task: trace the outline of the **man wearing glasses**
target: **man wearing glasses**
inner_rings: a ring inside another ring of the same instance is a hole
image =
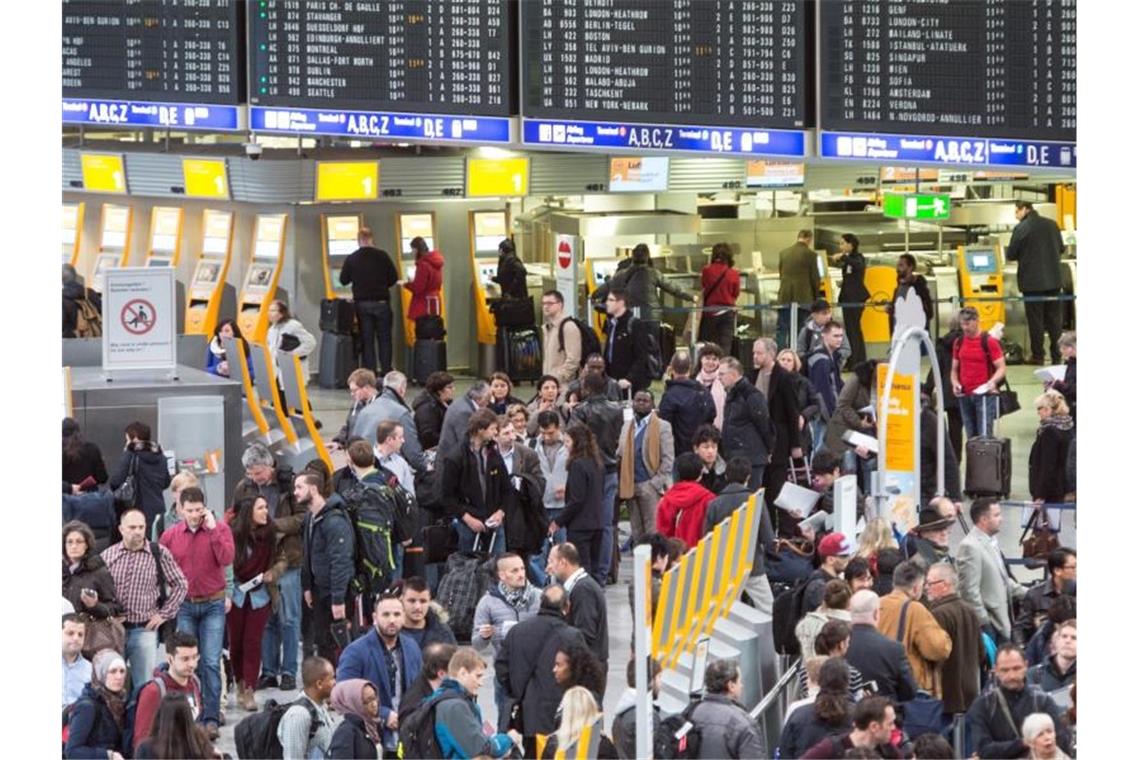
[[[1045,620],[1053,601],[1059,596],[1065,593],[1075,595],[1077,557],[1074,548],[1059,547],[1049,554],[1047,560],[1048,574],[1046,579],[1028,590],[1022,602],[1019,615],[1014,625],[1013,636],[1015,642],[1023,644],[1027,643]]]
[[[578,325],[573,321],[565,321],[563,294],[556,290],[551,290],[543,293],[542,300],[544,344],[543,361],[543,374],[555,376],[563,387],[577,377],[582,358],[582,336]]]

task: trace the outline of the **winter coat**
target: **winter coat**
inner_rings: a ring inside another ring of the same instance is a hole
[[[704,535],[705,517],[709,503],[715,499],[716,495],[695,481],[680,481],[672,486],[657,504],[656,521],[657,532],[666,537],[678,537],[685,541],[687,548],[693,548]]]
[[[850,430],[876,437],[878,432],[873,428],[864,428],[861,424],[862,416],[859,411],[873,403],[870,389],[860,383],[857,377],[852,376],[843,386],[838,398],[835,409],[828,422],[824,445],[831,453],[840,456],[850,448],[843,439],[843,434]]]
[[[227,367],[228,374],[222,374],[220,365],[223,361],[227,361],[226,353],[219,338],[215,335],[208,344],[206,354],[206,372],[221,377],[227,377],[241,383],[240,374],[235,374],[232,368]],[[254,369],[248,343],[245,343],[245,358],[247,369],[251,382],[255,379]]]
[[[587,425],[595,435],[598,451],[606,472],[617,472],[617,451],[620,441],[620,435],[624,422],[622,407],[604,397],[592,396],[576,406],[571,414],[571,422],[577,420]]]
[[[533,617],[537,614],[541,598],[541,589],[528,584],[523,593],[524,602],[520,609],[509,604],[495,582],[480,599],[475,609],[473,625],[472,645],[477,651],[484,652],[489,645],[496,654],[501,647],[504,638],[513,626]],[[495,628],[490,639],[484,638],[479,634],[480,626],[490,624]]]
[[[526,281],[527,274],[525,266],[515,253],[501,255],[498,262],[497,274],[490,279],[499,285],[503,297],[522,299],[528,296]]]
[[[918,687],[939,698],[942,692],[940,680],[941,664],[949,657],[953,645],[950,637],[926,607],[919,602],[911,602],[902,591],[897,589],[881,598],[881,609],[878,628],[883,635],[902,644]],[[906,606],[906,619],[901,640],[897,637],[903,606]]]
[[[691,713],[691,720],[701,731],[700,756],[704,758],[759,758],[768,756],[764,749],[759,727],[742,706],[726,695],[711,694],[704,697]]]
[[[1049,694],[1061,689],[1068,689],[1077,677],[1075,661],[1066,672],[1060,672],[1055,657],[1049,657],[1046,661],[1032,667],[1027,671],[1027,684],[1036,685]]]
[[[366,731],[363,720],[358,715],[345,715],[343,721],[338,725],[334,732],[325,756],[330,760],[377,760],[379,756],[377,745],[373,743]]]
[[[822,347],[809,355],[805,363],[808,369],[808,376],[822,401],[821,412],[823,420],[830,420],[836,409],[843,382],[840,372],[840,363],[841,359],[838,353],[830,354]]]
[[[737,483],[729,483],[707,506],[705,515],[704,528],[705,533],[710,533],[715,526],[730,516],[737,509],[746,502],[753,491],[745,485]],[[755,577],[766,573],[765,555],[767,550],[775,545],[775,539],[769,509],[760,506],[760,524],[759,539],[756,545],[751,576]]]
[[[961,713],[967,710],[979,693],[979,680],[980,666],[984,659],[984,647],[981,640],[981,625],[973,609],[954,592],[930,604],[930,612],[941,628],[946,632],[953,644],[949,657],[941,664],[942,699],[945,713]]]
[[[437,445],[437,461],[452,454],[467,444],[468,440],[467,428],[468,422],[475,409],[473,402],[465,396],[457,398],[448,406],[443,418],[439,441]]]
[[[403,428],[405,440],[400,453],[413,469],[418,470],[424,469],[423,454],[412,412],[401,396],[392,388],[384,388],[382,392],[366,407],[358,415],[352,429],[352,435],[357,435],[367,439],[371,445],[376,446],[377,427],[381,421],[395,421]]]
[[[125,726],[121,727],[116,723],[110,708],[103,697],[92,684],[88,684],[80,698],[71,709],[68,724],[68,737],[63,754],[64,758],[103,760],[108,757],[108,750],[124,754],[126,741]]]
[[[686,302],[691,301],[692,296],[679,287],[673,284],[656,269],[647,265],[631,264],[629,267],[615,274],[609,284],[610,290],[619,289],[625,290],[627,294],[627,306],[631,310],[639,307],[641,319],[660,320],[662,313],[662,303],[657,290],[663,290]],[[617,378],[622,376],[609,373]]]
[[[375,629],[369,629],[343,649],[337,664],[336,679],[340,681],[356,678],[366,679],[376,687],[380,703],[379,720],[382,727],[391,713],[395,711],[385,656],[382,649],[384,645]],[[422,668],[422,656],[420,648],[407,633],[399,633],[401,692],[406,692],[418,676]],[[386,745],[391,733],[386,728],[382,730]]]
[[[416,398],[413,403],[413,414],[415,427],[420,444],[424,450],[435,448],[439,442],[447,407],[438,398],[425,389]]]
[[[817,717],[814,702],[801,706],[791,713],[784,724],[779,739],[779,757],[784,758],[800,758],[810,749],[825,738],[832,736],[840,736],[851,731],[853,724],[850,718],[838,725],[824,723]]]
[[[604,473],[600,464],[585,457],[580,457],[569,462],[564,506],[556,521],[560,527],[575,531],[587,531],[600,530],[604,527],[602,522],[604,485]]]
[[[634,760],[636,756],[636,721],[637,715],[635,710],[637,693],[634,688],[625,688],[613,712],[614,716],[612,724],[611,732],[618,757],[628,760]],[[659,728],[661,719],[660,708],[655,704],[652,704],[652,729],[654,735]]]
[[[722,432],[721,453],[726,459],[739,455],[747,457],[754,468],[766,465],[775,446],[775,433],[765,395],[752,384],[742,378],[727,391]]]
[[[481,520],[488,519],[496,510],[505,509],[509,486],[509,475],[495,445],[487,447],[485,485],[480,482],[479,465],[469,444],[464,442],[461,449],[443,460],[441,475],[441,502],[449,516],[460,518],[465,512]],[[477,456],[484,456],[483,451]]]
[[[266,339],[266,345],[269,349],[279,381],[281,377],[280,362],[284,360],[278,356],[278,352],[300,358],[301,370],[301,382],[307,386],[310,375],[310,371],[308,358],[316,348],[317,344],[316,338],[295,318],[292,318],[269,326]],[[289,350],[280,349],[282,339],[288,335],[297,339],[299,345]]]
[[[552,734],[557,728],[556,715],[564,690],[554,679],[552,670],[557,651],[575,644],[585,647],[585,641],[581,632],[570,626],[560,613],[550,610],[539,610],[536,616],[515,625],[507,634],[497,652],[494,665],[496,679],[510,698],[515,701],[522,699],[523,735]]]
[[[1058,592],[1051,579],[1047,579],[1029,588],[1021,603],[1019,613],[1013,628],[1013,640],[1021,645],[1027,643],[1048,618],[1049,609],[1060,594]]]
[[[415,641],[421,652],[433,643],[456,645],[457,641],[448,623],[449,617],[447,613],[438,602],[432,601],[425,616],[425,625],[423,629],[413,629],[404,624],[403,633]]]
[[[773,462],[786,463],[791,453],[791,449],[800,446],[800,432],[798,424],[799,410],[795,377],[777,363],[773,367],[769,380],[767,398],[769,413],[775,432],[775,442],[771,457]],[[759,369],[748,375],[748,381],[755,386],[759,373]]]
[[[284,558],[289,568],[297,568],[301,566],[302,556],[302,528],[307,516],[307,509],[295,501],[292,490],[293,478],[292,471],[279,467],[275,472],[274,478],[265,486],[259,486],[248,478],[242,478],[235,489],[232,503],[237,504],[246,499],[265,496],[270,505],[276,504],[275,508],[271,506],[271,512],[274,526],[277,532],[277,551],[279,557]]]
[[[1064,246],[1058,225],[1051,219],[1039,215],[1037,211],[1031,209],[1015,227],[1005,251],[1006,261],[1018,262],[1017,283],[1021,293],[1027,293],[1060,290],[1062,286],[1061,265],[1061,256]]]
[[[974,746],[965,750],[987,758],[1013,758],[1024,757],[1026,749],[1020,731],[1023,722],[1028,715],[1041,712],[1047,713],[1053,720],[1058,748],[1066,754],[1072,756],[1072,749],[1067,720],[1052,698],[1038,687],[1027,685],[1022,691],[1014,692],[998,687],[993,688],[981,695],[970,707],[966,716]],[[1011,725],[999,701],[999,695],[1004,698],[1015,725]]]
[[[101,556],[92,550],[81,560],[77,569],[73,573],[66,558],[62,561],[62,596],[71,602],[77,612],[85,612],[96,619],[102,619],[123,614],[123,607],[118,603],[114,581]],[[98,602],[90,609],[82,602],[81,593],[83,588],[93,589],[98,595]]]
[[[160,446],[154,441],[144,442],[140,441],[127,445],[114,473],[108,481],[109,488],[113,491],[121,486],[130,474],[133,460],[137,460],[136,487],[136,506],[144,512],[147,526],[152,524],[157,516],[165,512],[163,492],[169,486],[171,478],[169,472],[166,458]]]
[[[915,697],[916,687],[905,649],[893,637],[887,638],[870,624],[854,624],[852,628],[849,648],[846,657],[849,664],[861,672],[865,681],[875,681],[878,696],[884,696],[894,701],[909,701]]]
[[[1038,428],[1035,439],[1030,451],[1028,461],[1030,494],[1034,500],[1041,499],[1050,503],[1062,502],[1069,491],[1066,464],[1070,445],[1073,438],[1073,424],[1070,416],[1053,416]]]
[[[483,716],[477,701],[453,678],[445,678],[434,694],[456,694],[459,698],[450,698],[439,701],[435,709],[435,735],[443,758],[504,757],[513,745],[511,738],[502,733],[487,736],[483,730]]]
[[[442,274],[444,259],[439,251],[433,250],[415,259],[415,276],[411,282],[405,282],[404,286],[411,294],[407,315],[408,319],[413,320],[431,313],[438,314],[441,307],[439,300],[443,279]],[[435,299],[435,304],[429,310],[429,299]]]
[[[76,458],[72,461],[63,460],[62,471],[63,493],[71,494],[71,485],[76,485],[90,477],[100,486],[108,481],[108,473],[100,450],[96,444],[86,440],[81,447]]]
[[[726,263],[718,261],[709,264],[702,268],[701,281],[703,300],[705,306],[734,306],[740,292],[740,273]],[[702,316],[711,316],[714,312],[709,312]]]
[[[333,494],[317,515],[306,514],[303,528],[304,544],[304,557],[301,576],[303,590],[310,591],[315,599],[328,600],[332,604],[344,604],[349,584],[355,573],[354,550],[354,530],[343,501],[338,494]]]
[[[650,477],[647,481],[660,498],[671,484],[674,461],[674,437],[670,423],[662,419],[654,412],[650,412],[651,421],[647,423],[643,434],[640,464],[649,472]],[[634,421],[624,422],[619,438],[619,498],[632,498],[633,490],[636,479],[636,426],[630,435]],[[654,418],[657,426],[659,461],[656,470],[652,469],[652,464],[649,460],[649,444]],[[628,479],[620,474],[624,471],[628,475],[632,470],[632,479]],[[633,462],[633,466],[623,465],[627,458]]]
[[[587,645],[603,664],[608,663],[609,651],[608,620],[607,604],[604,590],[588,573],[584,573],[574,584],[569,595],[571,608],[567,619],[568,623],[581,632]]]
[[[821,281],[817,253],[804,243],[798,241],[794,244],[778,253],[780,282],[776,303],[783,304],[798,303],[800,307],[806,309],[818,296]]]
[[[606,361],[606,374],[616,380],[626,379],[631,383],[633,392],[648,388],[651,381],[648,364],[649,350],[649,325],[645,320],[634,317],[632,310],[627,312],[620,317],[607,320],[604,336],[603,355]]]
[[[664,390],[658,409],[658,416],[672,426],[675,456],[692,450],[694,437],[698,428],[704,424],[713,423],[716,415],[716,408],[711,394],[696,380],[686,377],[666,381]]]

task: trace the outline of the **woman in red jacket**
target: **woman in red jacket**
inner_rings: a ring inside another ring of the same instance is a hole
[[[740,274],[733,267],[733,256],[728,243],[714,244],[710,263],[703,268],[701,278],[704,305],[707,310],[703,312],[699,330],[699,340],[703,342],[716,342],[727,356],[731,354],[736,315],[735,308],[740,291]],[[723,307],[715,310],[708,307]]]
[[[412,281],[403,285],[412,295],[407,318],[414,320],[427,315],[441,315],[440,293],[442,285],[442,273],[444,262],[442,255],[436,250],[429,250],[425,240],[418,236],[411,240],[410,244],[415,254],[415,275]]]
[[[685,541],[687,548],[693,548],[704,535],[704,525],[707,506],[717,496],[698,482],[703,466],[699,457],[694,452],[686,452],[676,458],[678,481],[666,492],[658,503],[656,519],[656,531],[667,538],[677,537]]]

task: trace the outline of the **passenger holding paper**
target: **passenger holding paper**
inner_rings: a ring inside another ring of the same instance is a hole
[[[261,640],[272,610],[272,602],[277,596],[275,579],[289,567],[284,555],[277,552],[276,532],[271,522],[267,498],[260,496],[244,499],[226,514],[226,521],[232,530],[234,545],[234,580],[233,603],[226,617],[231,662],[238,682],[238,704],[243,710],[256,711],[257,705],[253,693],[257,683],[261,662]]]
[[[1003,350],[999,341],[980,330],[979,315],[975,308],[967,306],[959,312],[959,321],[963,334],[953,347],[951,370],[952,391],[958,399],[967,438],[978,436],[991,437],[995,420],[998,414],[997,390],[1006,373],[1006,368]]]

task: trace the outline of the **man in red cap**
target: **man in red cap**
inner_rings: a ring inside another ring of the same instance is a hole
[[[808,585],[804,593],[804,609],[811,610],[818,608],[823,599],[825,584],[830,580],[842,577],[842,573],[854,551],[853,543],[842,533],[834,532],[823,537],[818,546],[817,551],[820,561],[820,565],[809,578]]]

